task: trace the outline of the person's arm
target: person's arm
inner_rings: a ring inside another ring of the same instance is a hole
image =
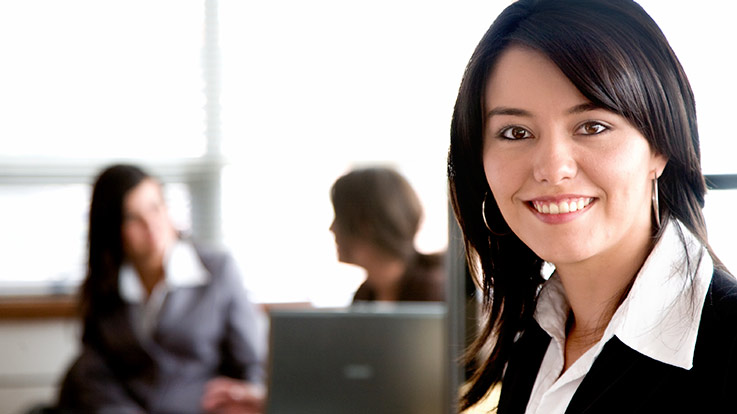
[[[243,280],[232,257],[227,256],[220,279],[228,293],[229,301],[224,318],[226,324],[222,346],[223,358],[222,374],[260,384],[264,379],[264,367],[266,351],[266,338],[265,317],[262,311],[249,299],[243,284]]]
[[[205,412],[209,413],[211,412],[221,414],[257,414],[263,411],[265,396],[265,388],[262,384],[248,382],[227,377],[217,377],[207,383],[202,400],[202,407]]]
[[[266,350],[265,316],[249,299],[244,287],[242,278],[232,257],[226,255],[219,274],[216,279],[228,300],[224,317],[225,328],[222,344],[222,357],[221,376],[209,381],[201,401],[203,409],[207,412],[216,412],[220,414],[243,414],[260,413],[263,407],[265,395],[264,378],[264,362]]]

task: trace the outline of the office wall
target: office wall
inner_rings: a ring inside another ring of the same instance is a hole
[[[0,320],[0,394],[0,414],[22,414],[30,407],[37,404],[51,402],[55,397],[57,385],[67,367],[78,351],[78,339],[79,325],[75,320],[62,318],[32,320]]]

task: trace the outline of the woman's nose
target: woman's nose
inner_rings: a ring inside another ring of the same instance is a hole
[[[535,150],[533,157],[534,167],[534,177],[538,182],[556,185],[561,183],[566,180],[574,178],[577,172],[577,164],[573,139],[563,133],[554,133],[539,138]]]
[[[143,216],[142,224],[146,232],[150,234],[160,231],[163,227],[163,221],[162,217],[160,217],[154,214],[148,214]]]

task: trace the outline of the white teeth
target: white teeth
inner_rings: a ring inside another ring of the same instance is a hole
[[[561,201],[557,203],[533,202],[534,209],[543,214],[561,214],[578,211],[589,205],[594,198],[585,198],[580,198]]]

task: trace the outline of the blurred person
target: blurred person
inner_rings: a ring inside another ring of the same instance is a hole
[[[248,300],[240,275],[230,255],[200,247],[181,235],[172,224],[163,196],[160,183],[135,165],[113,165],[101,172],[94,185],[89,216],[89,251],[87,275],[81,289],[80,307],[83,327],[81,353],[63,378],[58,403],[58,410],[65,413],[175,414],[226,413],[257,413],[261,411],[264,394],[262,383],[265,342],[258,309]]]
[[[445,301],[445,279],[444,254],[422,254],[415,249],[415,237],[418,232],[423,213],[419,198],[407,180],[393,169],[382,167],[355,169],[341,177],[332,185],[331,198],[335,215],[330,229],[334,234],[339,262],[356,265],[366,270],[366,280],[358,289],[353,299],[354,303],[360,301]]]

